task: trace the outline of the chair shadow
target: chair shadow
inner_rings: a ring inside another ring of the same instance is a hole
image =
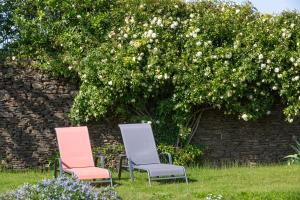
[[[180,179],[170,178],[171,179],[155,180],[151,180],[151,182],[155,182],[160,184],[159,185],[169,184],[174,183],[186,183],[186,182],[184,178]],[[126,181],[131,182],[130,175],[129,176],[129,171],[124,169],[122,172],[123,177],[121,176],[120,178],[116,177],[114,178],[113,176],[113,181],[117,183],[119,184],[117,185],[125,185],[121,183],[123,182],[121,181]],[[145,184],[148,184],[148,179],[145,171],[136,170],[135,173],[138,177],[135,176],[135,180],[145,181]],[[194,183],[199,181],[197,179],[193,179],[188,177],[188,183]]]

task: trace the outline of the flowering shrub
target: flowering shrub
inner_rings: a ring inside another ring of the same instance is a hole
[[[203,148],[201,147],[189,145],[186,145],[185,148],[177,148],[173,146],[169,145],[162,144],[158,145],[158,150],[160,153],[164,153],[166,152],[171,154],[173,163],[178,165],[189,166],[196,165],[200,163],[202,155],[203,155]]]
[[[26,184],[22,187],[12,192],[4,194],[5,195],[0,195],[0,200],[46,200],[50,199],[55,200],[115,200],[119,199],[115,191],[110,188],[105,188],[98,192],[95,191],[88,183],[75,180],[70,178],[64,177],[60,177],[56,179],[45,180],[35,185]]]
[[[285,107],[283,112],[290,123],[299,115],[300,105],[300,82],[299,78],[300,56],[300,14],[295,12],[286,12],[276,16],[258,13],[250,3],[239,5],[230,2],[202,1],[188,4],[178,0],[144,0],[140,1],[130,0],[115,1],[99,0],[82,2],[73,0],[61,2],[57,0],[45,1],[31,0],[25,1],[17,0],[18,4],[15,17],[20,36],[19,47],[21,54],[31,55],[39,66],[67,76],[78,76],[81,82],[80,91],[75,99],[70,116],[75,123],[97,120],[109,114],[121,115],[132,119],[130,121],[151,120],[160,140],[180,144],[188,144],[195,133],[203,112],[208,108],[222,109],[225,114],[234,114],[244,121],[254,120],[269,114],[275,99],[279,99]]]
[[[123,145],[119,144],[105,144],[98,147],[93,148],[93,153],[95,156],[100,154],[105,157],[105,167],[109,167],[110,168],[116,167],[116,161],[118,161],[120,153],[121,154],[125,154],[125,150]]]

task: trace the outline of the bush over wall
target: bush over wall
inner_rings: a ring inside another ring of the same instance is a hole
[[[258,119],[269,113],[275,99],[279,99],[285,107],[283,112],[290,123],[299,115],[300,105],[300,83],[299,79],[300,61],[300,14],[295,12],[285,12],[276,16],[261,14],[249,3],[238,5],[230,2],[208,1],[200,1],[196,3],[187,3],[177,0],[140,0],[99,0],[87,1],[69,0],[65,1],[51,0],[16,0],[15,21],[19,34],[18,48],[21,56],[32,56],[37,66],[68,77],[78,77],[81,81],[80,91],[75,100],[70,116],[75,123],[98,120],[109,115],[116,115],[128,118],[132,121],[151,121],[155,127],[158,139],[163,142],[169,142],[184,145],[191,141],[203,112],[209,108],[221,109],[227,114],[233,114],[246,121]]]

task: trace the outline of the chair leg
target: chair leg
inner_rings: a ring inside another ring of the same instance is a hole
[[[118,177],[119,181],[121,177],[122,165],[122,160],[123,160],[121,156],[120,159],[118,169]]]
[[[60,173],[59,173],[61,177],[63,175],[63,171],[61,159],[59,159],[59,169]]]
[[[151,186],[151,179],[149,171],[147,171],[148,177],[148,181],[150,188]]]
[[[54,165],[54,178],[57,178],[57,174],[58,170],[57,167],[58,169],[57,162],[55,160]]]
[[[113,187],[113,182],[111,172],[109,170],[110,180],[110,186]]]
[[[110,179],[110,184],[112,188],[113,186],[113,181],[111,177]]]
[[[186,184],[190,184],[188,182],[188,178],[185,170],[184,169],[185,173],[185,178]]]
[[[128,162],[128,163],[130,175],[131,181],[134,181],[134,171],[133,173],[134,170],[130,161],[129,159]]]

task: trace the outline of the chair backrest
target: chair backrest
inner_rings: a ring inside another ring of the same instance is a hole
[[[119,127],[120,127],[124,145],[127,157],[136,165],[149,164],[156,164],[160,163],[159,157],[157,151],[153,135],[152,129],[150,124],[143,123],[141,124],[120,124]]]
[[[83,127],[71,127],[59,128],[55,128],[58,144],[60,154],[60,158],[62,162],[62,165],[63,169],[69,168],[84,167],[94,167],[94,163],[90,141],[87,127],[85,126]]]

